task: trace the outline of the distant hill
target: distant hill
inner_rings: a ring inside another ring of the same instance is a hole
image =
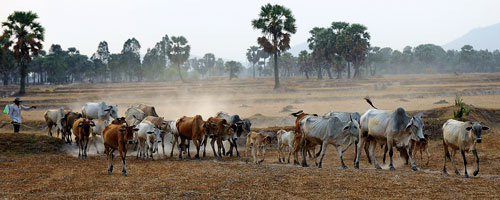
[[[286,52],[289,52],[293,54],[291,55],[298,56],[300,52],[300,51],[305,50],[307,50],[309,53],[310,51],[308,47],[308,43],[307,42],[303,42],[305,43],[301,43],[293,46]]]
[[[472,30],[466,34],[442,46],[445,49],[454,49],[459,50],[465,45],[469,45],[473,46],[473,48],[477,50],[482,49],[487,49],[491,51],[493,50],[500,49],[500,23],[490,26],[477,28]]]

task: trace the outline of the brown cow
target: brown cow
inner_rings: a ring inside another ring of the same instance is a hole
[[[269,144],[271,144],[271,137],[267,136],[265,136],[261,133],[251,131],[247,136],[246,145],[246,156],[247,158],[246,162],[248,162],[249,156],[248,157],[249,148],[252,147],[252,151],[253,161],[256,164],[262,163],[264,161],[265,157],[265,146]],[[259,150],[260,148],[261,150],[262,156],[262,160],[258,160]]]
[[[82,118],[82,114],[77,112],[67,112],[64,117],[65,118],[61,119],[61,124],[63,127],[62,133],[63,139],[64,140],[68,143],[72,143],[72,135],[71,131],[73,127],[74,122],[78,119]]]
[[[121,124],[126,123],[125,118],[126,117],[119,117],[121,118],[117,118],[112,121],[111,124],[119,125],[123,125]]]
[[[301,109],[300,111],[293,113],[290,114],[295,117],[296,117],[296,124],[295,129],[296,127],[295,133],[296,131],[295,138],[295,143],[294,156],[295,158],[297,154],[300,149],[301,143],[302,135],[300,127],[300,120],[304,117],[309,115],[318,116],[317,114],[312,114],[304,113]],[[306,150],[310,158],[312,158],[312,153],[311,155],[310,150],[312,150],[314,154],[314,152],[317,145],[311,144],[310,143],[310,142],[306,140],[303,141],[306,142]],[[316,155],[314,156],[318,157],[321,151],[321,147],[320,149]],[[298,161],[294,160],[294,164],[299,164]]]
[[[113,160],[114,156],[113,153],[117,148],[121,157],[123,162],[123,168],[122,172],[124,176],[127,176],[126,167],[126,156],[128,148],[128,144],[133,143],[133,135],[134,131],[138,131],[138,129],[133,126],[129,126],[125,124],[119,125],[111,124],[104,128],[103,135],[105,151],[107,155],[108,165],[108,174],[111,174],[113,170]]]
[[[75,140],[76,140],[79,147],[79,152],[78,157],[84,159],[88,158],[87,157],[87,147],[89,140],[89,136],[91,132],[91,127],[95,126],[94,122],[85,118],[81,118],[77,120],[76,120],[73,125],[73,133],[75,136]]]
[[[211,141],[211,145],[214,155],[219,157],[222,158],[221,150],[223,146],[222,141],[225,140],[230,140],[234,134],[237,128],[237,126],[228,124],[226,120],[224,119],[213,117],[211,117],[206,121],[212,124],[215,124],[216,128],[212,135],[205,135],[204,144],[204,145],[206,149],[206,144],[209,136],[212,138]],[[216,153],[214,145],[215,141],[217,141],[218,150]],[[205,157],[205,152],[204,150],[203,156]]]
[[[208,122],[203,121],[202,117],[199,115],[192,117],[188,117],[184,116],[179,119],[176,123],[177,128],[181,139],[181,145],[183,152],[185,149],[185,140],[192,140],[197,149],[197,153],[194,157],[198,159],[200,158],[199,154],[200,148],[201,143],[204,136],[211,133],[211,130],[215,130],[216,128],[215,124],[212,124]],[[179,136],[175,136],[174,143],[174,147],[176,143]],[[179,155],[179,159],[182,159],[182,151]]]

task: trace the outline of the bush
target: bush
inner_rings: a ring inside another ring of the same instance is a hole
[[[457,111],[454,111],[454,118],[457,119],[463,119],[464,115],[467,116],[470,114],[470,107],[466,104],[464,102],[462,98],[458,95],[456,95],[455,102],[455,106],[457,106],[459,107]]]

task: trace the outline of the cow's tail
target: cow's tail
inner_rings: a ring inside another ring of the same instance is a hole
[[[292,116],[297,117],[302,113],[303,113],[303,110],[300,110],[294,113],[291,113]]]
[[[372,102],[369,96],[366,96],[364,99],[367,103],[371,105],[371,107],[376,108],[374,109],[379,109],[375,107]]]

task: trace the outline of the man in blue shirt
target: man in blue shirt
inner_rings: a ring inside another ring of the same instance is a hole
[[[22,100],[18,97],[16,97],[14,101],[14,104],[11,104],[7,105],[6,111],[10,118],[12,125],[13,123],[14,129],[14,133],[19,133],[20,126],[21,122],[21,110],[29,110],[32,108],[36,109],[36,106],[26,107],[28,106],[21,105]]]

